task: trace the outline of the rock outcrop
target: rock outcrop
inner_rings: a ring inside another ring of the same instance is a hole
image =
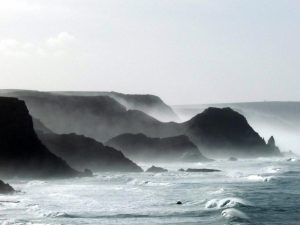
[[[154,166],[150,167],[150,168],[146,170],[146,172],[155,173],[169,172],[167,171],[169,170],[159,167]]]
[[[0,177],[38,177],[42,178],[57,177],[70,177],[79,175],[79,173],[70,167],[66,162],[49,151],[41,142],[38,138],[33,128],[33,124],[32,119],[28,112],[27,108],[24,102],[14,98],[6,98],[0,97]]]
[[[9,184],[5,183],[1,180],[0,181],[0,194],[9,194],[15,192],[15,191]]]
[[[58,156],[66,160],[69,165],[76,169],[81,170],[88,168],[94,171],[108,172],[141,172],[143,171],[140,167],[130,160],[123,155],[123,153],[111,147],[105,146],[102,143],[98,142],[91,138],[86,137],[82,135],[72,134],[60,134],[62,135],[51,133],[38,133],[41,140],[48,148],[51,151]]]
[[[209,156],[212,155],[228,156],[228,155],[252,157],[274,155],[280,155],[279,150],[268,145],[265,142],[253,128],[248,123],[245,117],[230,108],[208,108],[203,113],[199,114],[182,125],[185,127],[185,132],[191,139],[194,143],[198,145],[201,151]]]
[[[152,162],[174,162],[178,161],[185,162],[189,162],[210,161],[202,155],[196,145],[191,142],[188,137],[183,135],[179,136],[164,138],[150,138],[143,134],[122,134],[108,141],[106,144],[120,150],[127,156],[135,161]]]

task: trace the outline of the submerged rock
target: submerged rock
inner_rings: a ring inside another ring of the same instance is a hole
[[[221,170],[213,169],[197,169],[189,168],[185,171],[188,172],[221,172]]]
[[[7,194],[15,192],[15,191],[9,184],[5,183],[1,180],[0,181],[0,194]]]
[[[160,167],[151,166],[153,167],[151,167],[145,171],[148,172],[155,173],[168,172],[168,170]]]

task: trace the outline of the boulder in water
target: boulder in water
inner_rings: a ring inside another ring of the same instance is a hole
[[[156,173],[167,172],[168,172],[168,170],[160,167],[153,166],[146,170],[146,172]]]

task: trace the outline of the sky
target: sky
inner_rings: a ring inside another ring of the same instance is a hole
[[[263,101],[300,101],[300,0],[116,0],[0,0],[0,88],[46,90],[99,91],[115,91],[127,93],[146,93],[158,95],[169,104],[184,104]]]

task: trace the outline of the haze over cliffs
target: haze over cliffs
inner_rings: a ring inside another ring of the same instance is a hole
[[[128,134],[136,134],[140,133],[145,135],[149,138],[168,138],[182,135],[186,135],[199,149],[206,156],[220,155],[229,156],[251,157],[273,155],[279,155],[278,149],[269,146],[248,123],[245,117],[231,109],[227,108],[220,109],[216,108],[209,108],[188,121],[183,123],[167,122],[162,122],[138,110],[127,110],[125,106],[111,97],[107,96],[73,96],[69,94],[62,95],[55,93],[23,91],[21,92],[6,92],[5,95],[16,95],[25,101],[29,108],[32,115],[46,125],[49,129],[58,134],[71,133],[75,133],[90,137],[100,142],[105,142],[119,135]],[[138,143],[138,136],[133,136]]]
[[[120,150],[127,156],[136,161],[155,162],[191,162],[210,161],[202,155],[196,145],[190,141],[188,137],[183,135],[179,136],[164,138],[150,138],[143,134],[123,134],[109,140],[106,144]]]
[[[173,136],[179,133],[179,125],[173,122],[167,123],[161,122],[141,111],[135,110],[129,110],[111,97],[105,96],[77,96],[61,95],[44,92],[22,91],[20,92],[13,92],[1,93],[4,95],[15,96],[25,101],[33,117],[38,119],[51,130],[56,133],[62,134],[65,133],[76,133],[91,137],[101,142],[104,142],[117,135],[125,133],[144,133],[150,137],[170,135]]]
[[[276,141],[280,147],[286,151],[291,150],[300,153],[300,121],[299,117],[300,113],[300,102],[256,102],[234,103],[192,105],[172,106],[179,116],[184,120],[188,120],[198,114],[202,112],[209,107],[219,107],[217,108],[229,107],[240,113],[245,116],[253,128],[260,134],[265,137],[269,137],[273,135],[276,137]]]
[[[170,106],[163,102],[162,99],[157,96],[153,95],[130,94],[126,94],[115,92],[52,92],[55,93],[68,95],[79,96],[108,96],[114,99],[124,106],[125,106],[127,110],[138,110],[143,112],[163,122],[169,122],[171,121],[178,122],[179,118]]]
[[[52,153],[41,143],[33,129],[32,119],[28,112],[27,108],[24,102],[14,98],[6,98],[0,97],[0,177],[70,177],[79,175],[79,172],[74,170],[63,160]]]
[[[221,109],[217,108],[208,108],[188,121],[183,124],[186,134],[190,137],[193,142],[197,144],[204,153],[208,155],[227,155],[231,153],[236,156],[253,156],[253,157],[266,155],[279,155],[279,151],[275,147],[275,145],[268,145],[248,123],[245,117],[237,112],[236,112],[230,108],[225,108]]]
[[[79,170],[83,170],[87,168],[95,172],[99,171],[104,172],[142,172],[142,169],[132,161],[125,157],[123,153],[111,147],[105,146],[91,138],[86,137],[81,135],[71,134],[62,134],[60,135],[52,133],[45,133],[39,132],[39,136],[42,142],[55,154],[60,157],[64,159],[74,168]]]

